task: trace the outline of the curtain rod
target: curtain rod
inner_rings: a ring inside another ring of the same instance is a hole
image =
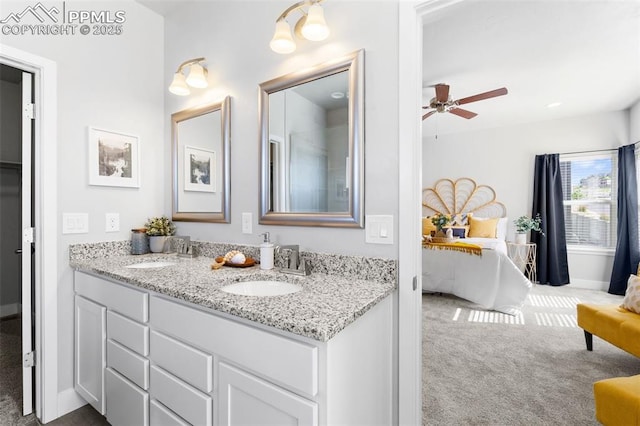
[[[567,152],[563,153],[559,153],[559,155],[563,155],[584,154],[592,153],[605,152],[616,151],[619,149],[617,148],[612,148],[608,149],[594,150],[585,151]],[[636,145],[640,144],[640,140],[636,142],[629,145]]]
[[[609,149],[593,150],[585,151],[567,152],[563,153],[559,153],[559,155],[566,155],[581,154],[585,154],[603,152],[610,152],[617,151],[617,148],[613,148]]]

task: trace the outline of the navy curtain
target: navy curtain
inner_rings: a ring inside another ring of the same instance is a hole
[[[533,205],[532,210],[532,217],[539,213],[542,220],[541,227],[545,235],[538,232],[532,232],[531,241],[537,244],[537,275],[540,284],[547,284],[555,286],[565,285],[569,283],[563,199],[562,183],[560,169],[559,154],[536,155],[535,161]]]
[[[638,200],[635,157],[635,145],[621,146],[618,150],[618,183],[617,242],[610,284],[608,292],[613,294],[624,295],[627,287],[627,283],[630,273],[635,275],[640,257],[640,253],[638,233]]]

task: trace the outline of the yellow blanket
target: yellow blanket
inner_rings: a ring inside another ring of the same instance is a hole
[[[482,247],[479,245],[468,243],[461,242],[441,243],[437,243],[426,241],[422,241],[423,248],[442,250],[449,250],[462,252],[474,255],[481,256],[482,254]]]

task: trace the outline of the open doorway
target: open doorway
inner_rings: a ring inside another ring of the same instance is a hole
[[[32,414],[34,406],[33,343],[35,335],[35,312],[32,297],[34,293],[32,237],[23,235],[24,229],[31,229],[33,221],[32,154],[33,140],[32,136],[33,74],[1,63],[0,68],[0,88],[3,94],[0,103],[0,313],[0,350],[3,354],[1,361],[2,400],[8,405],[2,409],[25,415]]]

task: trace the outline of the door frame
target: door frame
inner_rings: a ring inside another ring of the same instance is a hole
[[[0,63],[8,65],[34,74],[33,90],[35,102],[35,115],[33,155],[34,181],[33,207],[35,222],[35,266],[33,271],[35,282],[35,292],[33,296],[35,311],[35,403],[36,415],[42,423],[46,423],[58,417],[58,354],[57,297],[58,285],[57,232],[58,228],[57,191],[57,64],[53,61],[0,43]]]
[[[427,22],[439,19],[442,13],[450,13],[446,8],[465,0],[428,0],[424,1],[399,1],[398,31],[399,101],[399,171],[399,247],[398,251],[399,267],[398,280],[399,302],[399,340],[398,371],[399,425],[413,425],[422,424],[422,400],[423,396],[422,381],[422,296],[421,201],[422,179],[422,122],[421,117],[423,61],[423,27]]]
[[[22,307],[21,322],[22,345],[21,349],[22,359],[22,394],[23,398],[22,409],[23,416],[33,413],[34,405],[33,366],[25,366],[26,356],[34,352],[33,325],[33,292],[32,288],[33,266],[33,258],[32,245],[27,230],[32,228],[33,193],[32,180],[33,153],[32,146],[33,139],[32,128],[33,117],[29,115],[27,106],[33,103],[33,74],[22,70],[21,75],[21,143],[21,217],[22,240],[20,245],[21,255],[21,303]]]

